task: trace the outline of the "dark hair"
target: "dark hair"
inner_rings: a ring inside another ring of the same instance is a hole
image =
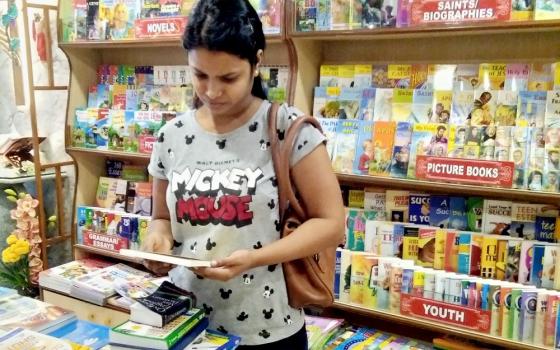
[[[191,12],[186,29],[183,36],[183,46],[187,51],[198,48],[203,48],[213,51],[220,51],[228,53],[249,61],[253,68],[257,63],[257,52],[265,49],[266,44],[261,22],[256,11],[247,0],[199,0]],[[260,75],[254,78],[252,90],[252,95],[263,99],[267,98]],[[195,101],[195,105],[200,102]]]

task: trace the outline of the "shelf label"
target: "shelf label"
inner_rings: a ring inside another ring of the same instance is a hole
[[[407,294],[401,294],[401,315],[413,316],[436,321],[467,329],[484,333],[489,333],[491,322],[491,312],[482,310],[465,307],[459,305],[449,304],[442,302],[418,297]]]
[[[139,139],[139,149],[140,153],[149,154],[153,153],[152,152],[154,143],[158,140],[155,136],[140,136]]]
[[[128,249],[128,241],[126,238],[114,235],[109,235],[96,233],[91,230],[84,230],[83,234],[83,239],[84,245],[90,246],[102,249],[119,252],[121,248],[122,249]]]
[[[507,188],[512,188],[514,172],[514,162],[465,159],[453,158],[435,157],[419,155],[416,160],[416,178],[426,180],[437,180],[461,183],[483,185],[492,185]]]
[[[510,19],[511,7],[511,0],[464,0],[460,1],[454,0],[413,0],[411,6],[411,14],[409,26],[436,24],[454,24],[485,21],[505,21]]]
[[[183,33],[187,24],[187,17],[158,17],[156,18],[151,18],[135,20],[135,32],[136,38],[149,38],[172,37],[180,37]]]

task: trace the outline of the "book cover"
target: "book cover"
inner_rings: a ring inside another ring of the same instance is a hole
[[[374,114],[374,122],[383,121],[392,121],[392,113],[393,97],[394,89],[390,88],[377,88],[375,93]]]
[[[383,122],[377,121],[373,127],[373,159],[369,164],[369,175],[386,176],[390,175],[391,158],[393,149],[393,143],[395,139],[396,126],[396,122]]]
[[[501,235],[509,235],[509,231],[512,219],[512,202],[510,201],[494,200],[484,199],[482,219],[483,219],[482,226],[482,232],[486,234]]]
[[[535,290],[522,290],[522,293],[520,303],[521,310],[520,314],[519,335],[518,340],[524,342],[532,342],[533,337],[535,320],[537,304],[537,298],[538,292]]]
[[[418,238],[418,255],[417,264],[420,266],[433,268],[434,266],[435,249],[436,241],[436,234],[437,228],[427,227],[425,228],[420,228]]]
[[[360,119],[364,120],[368,120],[370,121],[374,120],[375,109],[375,103],[376,89],[368,87],[362,89],[362,95],[360,105]]]
[[[504,89],[506,77],[506,64],[498,63],[481,63],[479,66],[479,80],[481,83],[481,87],[486,90],[500,90]]]
[[[68,340],[76,344],[80,344],[84,346],[88,346],[93,349],[100,349],[108,344],[109,332],[109,327],[82,320],[77,320],[69,324],[50,333],[49,335],[56,338]]]
[[[408,122],[399,122],[396,126],[394,145],[392,155],[390,174],[392,177],[405,178],[407,173],[410,152],[412,132],[412,124]]]
[[[516,126],[537,127],[544,127],[546,109],[547,91],[520,91],[518,97],[518,104],[516,122]]]
[[[443,228],[447,228],[449,223],[450,217],[450,196],[431,195],[429,203],[430,208],[429,221],[429,225],[436,227]]]
[[[412,65],[402,64],[388,64],[388,83],[391,88],[406,89],[410,88],[410,84],[412,69]]]
[[[496,268],[498,248],[498,241],[495,237],[489,236],[482,236],[482,243],[481,252],[482,250],[481,259],[481,270],[480,277],[494,279],[496,278]]]
[[[529,82],[528,91],[548,91],[553,89],[553,82],[552,65],[549,63],[544,63],[533,63],[531,67],[531,72],[529,78]]]
[[[374,142],[372,138],[374,137],[373,132],[373,121],[363,120],[360,124],[360,128],[358,131],[358,135],[356,149],[356,156],[354,160],[353,169],[353,174],[365,175],[369,174],[370,168],[370,164],[375,161],[374,158]]]
[[[387,75],[388,75],[388,66],[386,65],[380,64],[382,65],[373,65],[372,68],[372,88],[376,88],[377,91],[378,89],[379,88],[390,88]],[[392,89],[389,90],[392,92]]]
[[[448,227],[452,229],[459,230],[467,230],[467,202],[465,197],[455,197],[451,196],[453,197],[449,197],[449,216]]]
[[[360,119],[360,106],[362,98],[363,89],[359,88],[347,87],[343,87],[339,96],[338,95],[339,108],[338,119]]]
[[[469,275],[480,276],[481,268],[482,247],[482,243],[483,235],[477,234],[472,234],[470,248],[470,268]]]
[[[433,95],[432,110],[432,114],[429,120],[430,123],[441,123],[445,124],[449,123],[450,115],[453,93],[449,90],[436,90]]]
[[[433,91],[424,89],[414,89],[413,94],[411,110],[409,121],[413,123],[428,123],[432,114]]]
[[[497,98],[497,103],[495,112],[494,123],[497,126],[512,126],[516,125],[516,121],[518,102],[518,91],[498,91]]]
[[[237,336],[228,334],[227,335],[210,330],[207,329],[203,336],[197,341],[190,344],[185,350],[219,349],[220,350],[232,350],[236,348],[240,344],[241,338]],[[306,325],[308,322],[306,317]]]
[[[360,128],[362,121],[358,120],[343,120],[338,125],[335,148],[333,155],[333,170],[337,172],[351,174],[356,153],[356,146]]]
[[[381,223],[377,229],[377,238],[378,246],[376,250],[375,250],[380,256],[391,257],[395,255],[394,247],[395,247],[394,240],[395,236],[394,233],[396,224],[395,226],[393,223]]]
[[[535,239],[542,242],[555,242],[555,233],[556,219],[552,217],[545,217],[537,215],[535,223]]]
[[[370,88],[372,81],[372,66],[367,64],[363,64],[361,65],[355,65],[354,78],[354,87],[362,89]],[[374,89],[369,89],[372,90]]]
[[[528,91],[528,85],[529,75],[532,67],[528,64],[518,63],[508,63],[506,66],[506,75],[504,89],[506,91]]]
[[[319,86],[322,87],[329,87],[338,86],[338,66],[336,65],[321,65],[320,68]],[[317,91],[317,87],[316,90],[314,91]]]
[[[460,238],[460,234],[455,231],[447,231],[445,242],[444,265],[444,270],[448,272],[458,272],[458,261]]]
[[[435,235],[435,240],[434,259],[433,268],[437,270],[445,270],[445,254],[447,242],[448,235],[448,231],[444,229],[437,229]]]
[[[329,157],[332,160],[336,142],[336,132],[338,125],[339,121],[338,119],[324,118],[317,118],[322,128],[324,134],[326,138],[326,146]]]
[[[468,197],[466,205],[467,211],[467,230],[475,232],[481,232],[482,228],[483,214],[483,205],[484,201],[483,198],[477,197]]]
[[[477,89],[480,85],[479,74],[479,64],[458,64],[453,85],[453,90],[461,90],[459,91],[473,90]]]
[[[541,244],[535,244],[533,247],[531,267],[529,274],[529,280],[530,284],[535,286],[540,289],[542,285],[543,265],[543,260],[545,252],[545,246]]]
[[[519,271],[521,263],[521,248],[522,240],[509,240],[507,250],[507,261],[505,275],[505,280],[511,282],[517,282],[519,279]]]
[[[449,123],[459,125],[467,125],[468,119],[469,114],[471,110],[472,104],[474,100],[474,92],[471,90],[454,90],[453,92],[450,119]]]
[[[2,335],[0,338],[0,346],[4,349],[30,349],[53,350],[72,350],[74,347],[70,343],[51,336],[25,329],[19,328],[15,328]]]
[[[42,301],[31,298],[18,295],[14,295],[0,299],[0,313],[2,317],[0,320],[0,328],[5,329],[23,328],[38,332],[47,333],[55,330],[71,322],[76,319],[76,315],[71,311],[58,306],[55,306]]]
[[[348,206],[352,208],[362,208],[363,210],[364,204],[364,191],[362,190],[349,190],[348,193]]]
[[[403,222],[407,222],[409,215],[409,191],[387,190],[386,195],[386,216],[390,221]]]
[[[390,283],[391,266],[395,263],[399,261],[399,259],[392,257],[380,257],[378,260],[377,275],[372,276],[371,285],[376,296],[376,304],[372,307],[386,311],[389,307]]]
[[[560,300],[560,295],[554,294],[548,296],[547,308],[545,316],[544,337],[544,345],[549,347],[554,345],[556,327],[558,311],[558,308]]]
[[[426,225],[430,224],[429,220],[430,216],[430,194],[410,194],[409,199],[409,217],[408,222],[415,224]]]
[[[547,91],[547,95],[545,111],[545,127],[550,128],[560,128],[560,90]]]
[[[366,219],[364,216],[364,211],[360,209],[349,209],[347,213],[346,222],[347,229],[346,240],[346,248],[355,251],[364,251],[365,245],[365,225]]]
[[[496,110],[498,90],[495,90],[482,89],[475,91],[475,99],[473,102],[471,110],[469,114],[470,125],[475,126],[479,126],[490,125],[494,123],[495,114]]]
[[[521,244],[519,258],[519,272],[518,283],[524,284],[528,284],[530,281],[530,273],[532,268],[533,256],[533,248],[536,242],[530,241],[523,241]]]
[[[532,340],[534,345],[540,346],[544,346],[545,317],[547,312],[548,300],[548,296],[554,292],[545,290],[539,290],[537,295],[535,316],[534,327],[534,331],[532,335]]]
[[[500,306],[501,310],[500,314],[501,326],[501,337],[508,339],[512,339],[512,328],[510,328],[510,319],[512,312],[512,299],[511,295],[512,291],[512,286],[502,286],[500,293]]]
[[[495,279],[502,281],[506,280],[506,267],[507,263],[508,245],[508,239],[497,239],[497,250],[495,267]]]
[[[386,204],[386,194],[384,189],[378,188],[369,188],[367,186],[364,190],[364,211],[371,211],[376,213],[376,220],[383,221],[385,220],[386,214],[385,210]]]
[[[108,209],[114,209],[120,211],[124,211],[126,202],[127,182],[123,180],[112,178],[104,177],[100,177],[97,188],[96,197],[96,201],[95,206]]]
[[[338,65],[338,86],[342,88],[350,88],[354,85],[355,69],[355,65],[347,64],[343,65]],[[342,90],[341,93],[342,95]]]
[[[392,111],[391,120],[397,122],[403,122],[412,121],[411,114],[412,114],[413,98],[413,89],[394,89],[393,95],[392,106]]]
[[[418,261],[418,249],[419,240],[418,236],[407,236],[406,233],[403,239],[403,247],[402,252],[403,250],[402,259],[405,260],[410,260],[416,262]]]
[[[352,252],[347,249],[343,249],[341,253],[341,266],[339,292],[339,301],[348,303],[350,300],[351,273],[352,267]]]
[[[535,4],[534,17],[535,20],[549,20],[560,19],[560,7],[559,3],[542,0],[535,0]],[[552,345],[554,344],[549,344]]]
[[[444,148],[445,150],[444,155],[447,151],[447,138],[445,126],[436,124],[414,124],[413,127],[411,142],[411,147],[408,166],[407,177],[413,179],[416,177],[416,157],[419,155],[438,155]],[[441,131],[443,133],[440,137]]]
[[[338,118],[339,114],[340,107],[340,103],[338,99],[342,90],[336,86],[321,86],[319,87],[315,87],[314,91],[313,108],[313,116],[317,118]]]
[[[373,290],[370,286],[370,280],[372,277],[372,269],[377,267],[378,262],[377,257],[375,257],[369,253],[357,252],[353,252],[351,259],[352,268],[351,272],[350,295],[350,302],[367,307],[373,307],[377,304]]]

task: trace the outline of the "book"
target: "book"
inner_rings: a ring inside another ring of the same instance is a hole
[[[42,287],[47,288],[67,294],[70,294],[71,287],[74,280],[79,277],[83,276],[87,274],[112,265],[112,264],[106,261],[95,259],[83,259],[79,260],[75,260],[40,272],[39,277],[39,285]]]
[[[377,121],[373,126],[373,157],[369,164],[369,175],[388,176],[390,175],[390,171],[393,147],[393,143],[395,139],[396,126],[396,122],[389,122]]]
[[[486,234],[501,235],[509,235],[509,229],[511,224],[512,210],[512,201],[492,200],[485,199],[483,204],[482,225],[482,232]]]
[[[137,298],[135,303],[130,306],[130,320],[135,322],[158,327],[163,327],[174,319],[183,314],[192,308],[196,300],[193,294],[185,291],[168,281],[164,281],[155,292],[145,297]]]
[[[48,333],[66,325],[76,319],[76,315],[72,311],[31,298],[16,295],[0,299],[0,315],[3,315],[0,319],[0,329],[11,329],[19,327],[42,333]]]
[[[408,122],[398,122],[396,128],[391,164],[390,173],[391,177],[405,178],[407,174],[408,164],[410,152],[412,132],[412,124]]]
[[[68,342],[58,339],[54,337],[29,330],[20,328],[15,328],[0,337],[0,348],[10,350],[26,349],[33,350],[31,349],[52,350],[72,350],[74,347]]]
[[[360,123],[360,128],[358,134],[356,149],[356,155],[354,160],[353,169],[353,173],[356,174],[365,175],[369,174],[370,165],[374,162],[374,143],[372,139],[373,131],[373,121],[365,120]]]
[[[479,197],[469,197],[467,200],[467,230],[475,232],[481,232],[482,228],[483,214],[483,206],[484,200]]]
[[[429,202],[430,211],[429,218],[429,225],[436,227],[443,228],[447,228],[449,223],[450,217],[450,197],[446,196],[432,195]]]
[[[205,313],[202,309],[192,309],[185,314],[180,316],[162,328],[155,327],[137,323],[130,320],[111,329],[109,333],[109,341],[113,349],[113,345],[130,346],[142,348],[167,350],[168,349],[173,349],[176,344],[183,342],[183,339],[192,335],[198,336],[201,332],[205,330],[208,324],[208,319],[204,317]],[[194,340],[191,338],[187,345]],[[181,349],[187,346],[185,344]]]
[[[236,349],[239,344],[240,344],[241,338],[237,336],[228,334],[227,335],[210,330],[207,329],[205,333],[202,336],[202,337],[192,342],[184,350],[231,350]],[[306,316],[306,326],[309,327],[308,321]]]
[[[430,216],[430,194],[410,194],[409,199],[409,217],[408,222],[415,224],[426,225],[430,224],[429,220]]]
[[[64,326],[48,334],[51,336],[61,339],[65,339],[77,344],[81,344],[85,346],[88,346],[93,349],[100,349],[108,344],[109,332],[110,328],[109,327],[82,320],[75,320],[75,321]]]
[[[100,177],[97,188],[95,205],[100,208],[111,209],[125,212],[126,203],[127,185],[127,181],[119,179],[104,177]]]
[[[449,197],[449,216],[448,227],[452,229],[459,230],[467,230],[467,208],[466,199],[463,197]]]
[[[376,300],[376,295],[373,290],[373,286],[370,284],[373,269],[377,270],[378,262],[378,258],[369,253],[361,252],[353,252],[351,259],[352,268],[351,272],[350,293],[350,302],[372,308],[377,305]]]
[[[151,260],[177,265],[188,267],[211,267],[212,261],[206,261],[189,258],[175,256],[166,254],[158,253],[153,253],[141,251],[125,249],[121,249],[119,254],[129,257],[133,257],[143,259]]]
[[[516,126],[544,127],[547,93],[546,91],[520,91],[518,97],[518,104],[516,122]]]
[[[387,220],[391,221],[402,222],[407,222],[409,217],[409,191],[386,190],[386,216]]]
[[[412,121],[411,114],[412,114],[413,98],[413,89],[394,89],[393,95],[392,106],[392,115],[391,120],[395,122],[403,122]]]
[[[336,140],[332,162],[333,170],[342,173],[352,173],[354,160],[356,153],[356,147],[360,128],[362,121],[360,120],[343,120],[337,125],[336,136]],[[370,163],[370,169],[371,167],[371,161]]]

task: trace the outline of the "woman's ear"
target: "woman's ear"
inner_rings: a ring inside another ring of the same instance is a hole
[[[257,52],[256,56],[257,56],[256,66],[258,70],[258,68],[261,64],[262,65],[264,58],[264,51],[261,49],[260,48]]]

